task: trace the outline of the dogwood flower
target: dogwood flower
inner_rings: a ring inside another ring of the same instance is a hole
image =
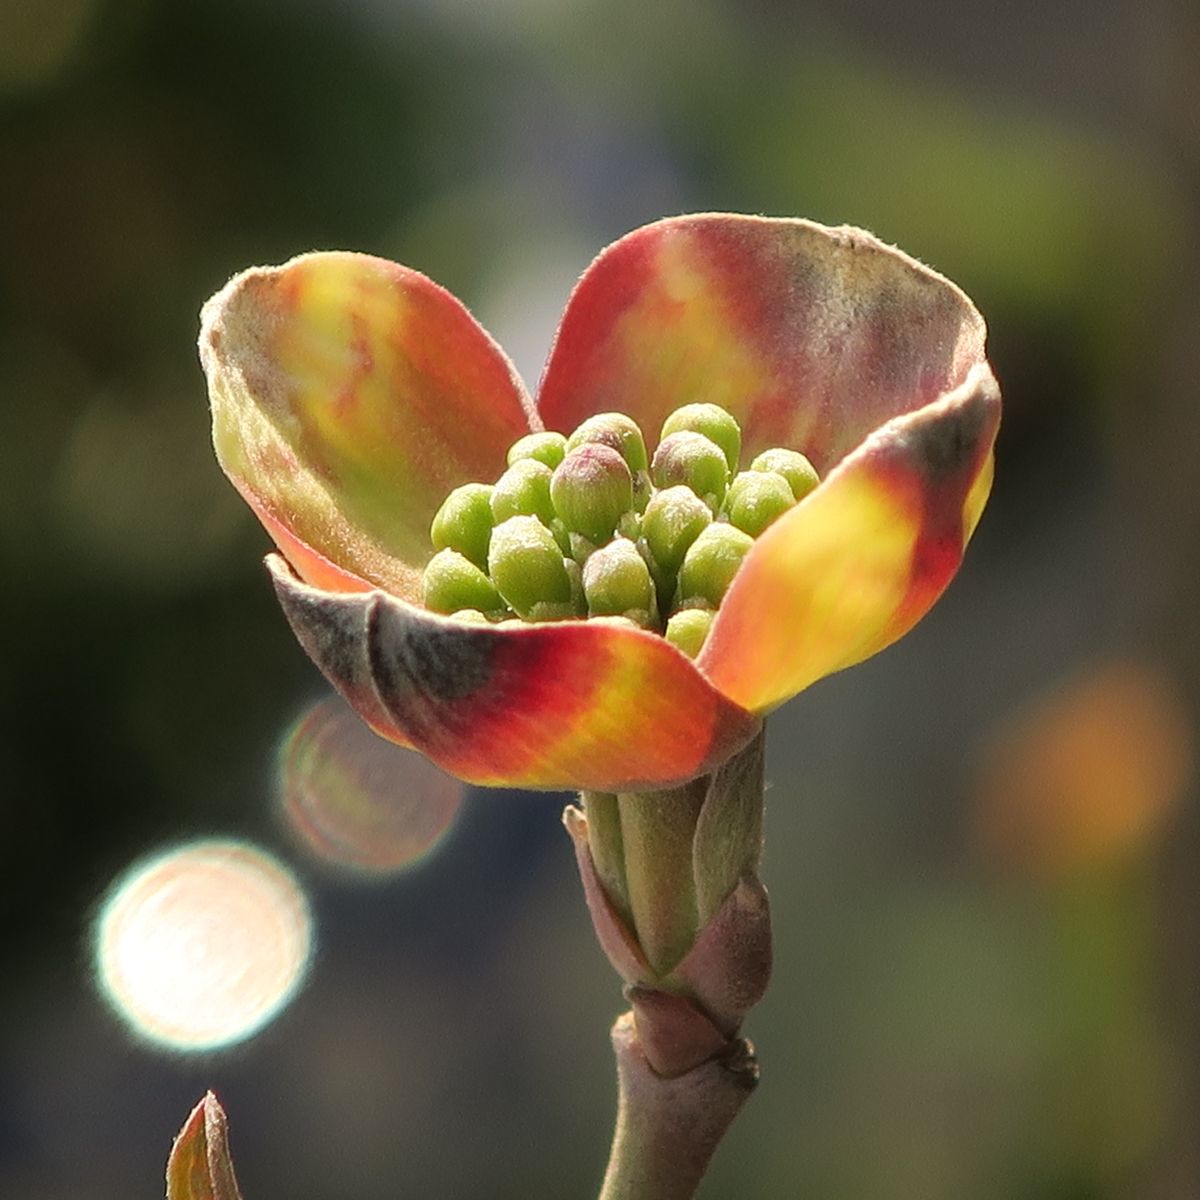
[[[204,307],[200,348],[211,396],[216,452],[223,468],[278,546],[267,562],[286,617],[317,666],[375,730],[472,783],[622,793],[661,790],[714,771],[754,738],[767,712],[818,680],[881,651],[919,621],[954,576],[989,493],[1000,395],[984,355],[984,320],[956,285],[867,233],[794,219],[708,214],[666,219],[634,231],[599,253],[569,299],[534,405],[505,354],[452,295],[415,270],[359,253],[316,253],[238,275]]]

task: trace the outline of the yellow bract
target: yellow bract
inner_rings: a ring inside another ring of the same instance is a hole
[[[901,605],[909,585],[913,555],[919,531],[915,517],[881,481],[864,472],[836,474],[761,535],[728,591],[698,664],[722,692],[751,711],[773,707],[821,677],[859,661],[876,651]]]

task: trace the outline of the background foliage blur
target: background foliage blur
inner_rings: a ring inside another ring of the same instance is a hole
[[[415,265],[463,297],[534,382],[571,283],[600,245],[670,212],[728,208],[866,225],[960,282],[990,320],[992,357],[1007,397],[996,490],[961,577],[932,616],[901,645],[862,668],[820,684],[773,718],[766,876],[776,915],[778,975],[749,1027],[765,1062],[764,1084],[719,1155],[705,1194],[753,1200],[811,1195],[879,1200],[1195,1198],[1200,945],[1195,739],[1200,699],[1199,409],[1200,10],[1186,0],[833,2],[640,0],[0,0],[0,545],[4,646],[0,723],[0,1194],[19,1200],[158,1196],[168,1141],[207,1085],[222,1095],[247,1198],[588,1196],[602,1171],[614,1094],[606,1032],[620,993],[589,932],[555,798],[473,792],[431,862],[422,861],[455,815],[443,792],[431,824],[422,777],[397,775],[404,847],[355,873],[331,868],[288,811],[289,778],[338,770],[349,824],[390,776],[293,752],[296,722],[325,691],[283,624],[259,563],[266,539],[214,465],[194,344],[198,305],[236,269],[319,246],[365,249]],[[179,1057],[136,1042],[104,1007],[91,980],[90,920],[111,879],[149,850],[203,835],[248,837],[291,866],[311,900],[319,948],[307,988],[260,1036],[224,1053]]]

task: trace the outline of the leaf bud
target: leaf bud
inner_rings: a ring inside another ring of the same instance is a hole
[[[687,486],[716,512],[724,500],[728,477],[727,461],[722,450],[707,437],[693,431],[685,430],[671,434],[660,443],[654,455],[651,470],[655,485],[661,489],[677,486]]]
[[[750,468],[754,471],[773,472],[782,476],[787,482],[796,501],[801,500],[819,484],[819,478],[816,471],[806,456],[797,451],[784,448],[774,448],[761,452],[753,461]]]
[[[465,609],[476,609],[486,613],[504,609],[504,603],[491,579],[464,555],[452,549],[446,548],[437,552],[426,565],[422,579],[422,597],[424,606],[431,611],[449,615]]]
[[[493,531],[488,557],[489,571],[497,589],[513,610],[523,617],[528,617],[536,604],[551,604],[569,606],[571,595],[570,580],[558,545],[550,531],[535,518],[528,516],[513,516],[497,526]]]
[[[626,463],[619,453],[605,444],[586,443],[570,451],[554,472],[551,481],[551,495],[556,512],[570,531],[581,534],[596,544],[602,544],[610,538],[620,518],[632,505],[632,476]]]
[[[739,474],[731,483],[726,501],[726,509],[730,523],[753,538],[757,538],[770,524],[796,503],[787,479],[774,472],[752,470]]]
[[[434,518],[431,527],[431,541],[435,550],[451,549],[464,556],[481,569],[486,567],[488,547],[494,521],[491,506],[492,485],[478,483],[468,483],[452,490],[442,504]]]
[[[507,455],[507,463],[511,468],[517,461],[530,460],[541,462],[552,471],[562,460],[566,452],[566,439],[561,433],[548,431],[528,434],[517,440],[510,448]]]
[[[688,549],[680,569],[676,591],[677,600],[676,609],[695,607],[718,608],[744,557],[755,544],[751,537],[733,526],[725,523],[713,523],[704,529]]]
[[[741,433],[739,425],[733,416],[720,406],[710,403],[694,403],[683,406],[672,413],[664,423],[661,433],[662,440],[677,432],[690,431],[701,434],[717,445],[723,452],[730,472],[736,472],[741,450]]]
[[[228,1146],[228,1125],[226,1114],[211,1090],[192,1111],[176,1138],[169,1155],[166,1172],[166,1200],[242,1200]]]

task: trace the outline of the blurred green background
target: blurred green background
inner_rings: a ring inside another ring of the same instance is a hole
[[[703,1194],[713,1198],[863,1197],[872,1200],[1195,1200],[1200,1008],[1200,837],[1194,757],[1200,697],[1200,265],[1200,10],[1189,0],[815,2],[636,0],[0,0],[0,544],[3,663],[0,726],[0,1195],[20,1200],[158,1197],[169,1140],[206,1086],[223,1097],[246,1198],[524,1197],[594,1195],[606,1153],[614,1091],[606,1028],[621,1006],[617,983],[593,942],[558,815],[563,798],[472,792],[433,856],[407,852],[368,878],[314,857],[284,810],[299,767],[287,734],[325,689],[285,628],[259,562],[267,540],[215,467],[194,344],[199,304],[237,269],[321,246],[363,249],[413,264],[459,294],[535,382],[569,286],[599,247],[634,226],[673,212],[727,209],[863,224],[960,282],[986,315],[1006,405],[995,492],[960,578],[917,632],[875,661],[818,685],[772,718],[766,879],[774,901],[778,971],[749,1027],[765,1066],[762,1086],[719,1154]],[[311,901],[318,946],[307,987],[258,1037],[225,1052],[180,1056],[138,1042],[102,1003],[92,979],[91,921],[111,880],[143,853],[206,834],[248,838],[290,866]],[[395,786],[419,824],[423,777],[398,766]]]

